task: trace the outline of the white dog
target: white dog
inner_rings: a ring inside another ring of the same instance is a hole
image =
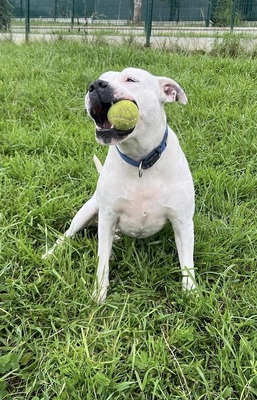
[[[129,236],[143,238],[154,234],[162,229],[168,219],[171,223],[174,231],[176,244],[183,278],[182,285],[185,290],[195,289],[193,259],[194,235],[193,221],[194,207],[194,188],[192,178],[187,161],[175,134],[167,125],[164,103],[178,101],[186,105],[187,98],[184,92],[176,82],[166,77],[156,77],[144,70],[132,68],[127,68],[120,72],[107,72],[91,84],[85,99],[87,112],[94,121],[96,126],[96,140],[102,144],[109,145],[109,151],[99,177],[96,190],[92,197],[87,201],[74,217],[68,230],[43,257],[48,257],[57,245],[63,242],[65,237],[71,237],[98,216],[98,257],[97,280],[95,286],[94,297],[99,303],[105,300],[109,283],[109,260],[115,233],[117,229]],[[140,119],[134,128],[128,131],[118,131],[108,122],[107,113],[112,104],[123,99],[132,100],[139,109]]]

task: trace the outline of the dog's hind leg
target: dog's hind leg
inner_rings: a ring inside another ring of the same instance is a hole
[[[67,237],[71,237],[75,235],[78,232],[85,226],[90,223],[91,220],[97,215],[98,211],[98,206],[96,201],[95,194],[94,194],[91,199],[86,202],[75,215],[68,229],[63,236]]]
[[[43,256],[43,259],[45,259],[54,252],[54,251],[56,247],[64,242],[65,238],[70,237],[72,237],[78,232],[85,226],[91,222],[98,213],[98,206],[96,201],[95,194],[94,194],[91,199],[86,202],[76,214],[73,219],[67,231],[59,238],[57,240],[53,247],[46,252]]]

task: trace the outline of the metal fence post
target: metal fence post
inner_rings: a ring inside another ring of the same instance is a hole
[[[29,39],[30,27],[30,0],[26,0],[25,7],[25,39],[27,43]]]
[[[147,0],[146,13],[145,25],[146,37],[146,46],[148,47],[150,46],[150,42],[152,23],[153,5],[153,0]]]
[[[22,19],[24,15],[23,12],[23,2],[24,1],[20,0],[20,17],[19,15],[20,19]]]
[[[134,0],[130,0],[130,4],[129,19],[127,19],[131,22],[133,22],[134,8]]]
[[[209,0],[208,3],[207,7],[207,11],[205,25],[207,27],[209,27],[210,23],[210,18],[212,10],[212,0]]]
[[[56,21],[57,15],[57,11],[58,7],[57,2],[59,0],[54,0],[54,21]]]
[[[232,32],[235,25],[235,21],[237,6],[238,0],[232,0],[232,6],[231,21],[230,28]]]
[[[75,6],[75,0],[72,0],[72,4],[71,15],[71,30],[73,30],[74,22]]]
[[[179,23],[180,19],[180,0],[178,0],[177,5],[177,14],[176,19],[177,25]]]

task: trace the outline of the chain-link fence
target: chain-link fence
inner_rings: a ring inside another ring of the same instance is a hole
[[[138,36],[146,37],[146,43],[151,36],[169,36],[181,29],[188,30],[196,29],[200,32],[218,30],[232,30],[236,27],[247,28],[257,26],[257,0],[108,0],[0,0],[1,1],[10,2],[12,10],[12,17],[10,27],[12,33],[30,33],[59,34],[70,34],[83,35],[123,37]]]

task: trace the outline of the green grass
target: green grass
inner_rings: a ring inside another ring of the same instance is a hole
[[[0,295],[0,398],[6,400],[155,399],[209,399],[257,399],[257,271],[256,266],[257,242],[256,189],[257,185],[256,92],[257,60],[249,55],[230,58],[222,51],[223,56],[188,54],[137,48],[133,46],[113,47],[101,44],[71,43],[62,41],[50,44],[41,43],[18,46],[8,42],[0,44],[0,174],[1,178]],[[177,133],[190,164],[196,187],[195,246],[196,277],[199,287],[199,297],[187,296],[181,289],[181,276],[171,228],[167,226],[161,233],[145,240],[122,239],[114,245],[115,258],[111,261],[110,288],[106,303],[98,306],[91,301],[91,294],[97,260],[97,237],[78,235],[50,260],[42,261],[41,256],[45,250],[68,225],[76,211],[93,193],[98,178],[92,160],[93,152],[103,160],[107,150],[94,141],[94,126],[84,112],[84,93],[89,83],[105,70],[120,69],[132,64],[156,74],[169,76],[181,83],[190,100],[186,107],[176,104],[166,106],[169,123]]]

